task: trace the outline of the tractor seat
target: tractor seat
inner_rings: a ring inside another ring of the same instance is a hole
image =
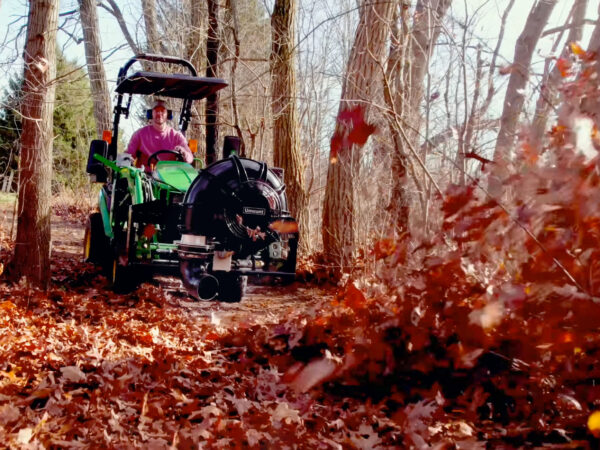
[[[166,184],[182,192],[186,192],[189,187],[198,174],[198,171],[192,166],[189,163],[177,161],[158,161],[152,174],[153,179]]]

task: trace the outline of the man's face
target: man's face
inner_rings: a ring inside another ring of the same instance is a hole
[[[166,123],[167,119],[167,109],[162,106],[156,106],[152,111],[152,120],[153,124],[160,126],[164,125]]]

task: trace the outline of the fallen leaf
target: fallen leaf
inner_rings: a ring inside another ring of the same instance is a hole
[[[66,382],[79,383],[85,381],[86,375],[76,366],[67,366],[60,369],[62,376]]]

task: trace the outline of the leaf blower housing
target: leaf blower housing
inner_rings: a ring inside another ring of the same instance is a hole
[[[180,245],[180,259],[190,264],[182,264],[182,275],[184,283],[190,290],[197,290],[201,275],[213,271],[210,256],[217,252],[224,254],[232,253],[232,270],[245,274],[261,274],[273,258],[293,260],[294,266],[291,271],[295,270],[296,248],[290,249],[289,240],[297,242],[297,234],[280,233],[271,226],[274,222],[294,221],[289,212],[285,192],[285,185],[278,175],[263,162],[239,157],[233,153],[229,158],[218,161],[201,171],[188,190],[183,201],[183,216],[182,235],[198,237],[195,241],[205,243],[200,246],[188,246]],[[292,258],[274,254],[269,245],[279,248],[287,246],[294,254]],[[263,271],[257,271],[257,261],[263,267]]]

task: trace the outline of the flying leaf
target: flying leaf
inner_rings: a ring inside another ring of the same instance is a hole
[[[570,74],[571,66],[572,66],[570,61],[564,58],[559,58],[556,64],[558,69],[560,73],[563,78],[566,77]]]
[[[290,384],[291,387],[297,392],[305,392],[330,377],[335,371],[337,366],[331,359],[323,358],[311,362],[304,367]]]
[[[279,220],[270,224],[269,227],[272,230],[277,232],[281,234],[292,233],[297,233],[299,229],[298,227],[298,223],[294,221],[285,221]]]
[[[589,417],[587,423],[588,428],[593,435],[597,438],[599,438],[600,436],[600,411],[594,411]]]
[[[574,54],[578,56],[582,56],[586,53],[579,44],[575,42],[571,42],[570,45],[571,50]]]
[[[353,283],[349,283],[343,298],[344,304],[353,310],[360,309],[364,308],[366,303],[366,299],[364,295]]]
[[[373,251],[376,259],[382,259],[394,254],[397,246],[395,240],[389,238],[385,238],[375,242]]]
[[[511,64],[511,65],[500,67],[498,71],[500,75],[507,75],[511,73],[514,67],[515,66]]]

